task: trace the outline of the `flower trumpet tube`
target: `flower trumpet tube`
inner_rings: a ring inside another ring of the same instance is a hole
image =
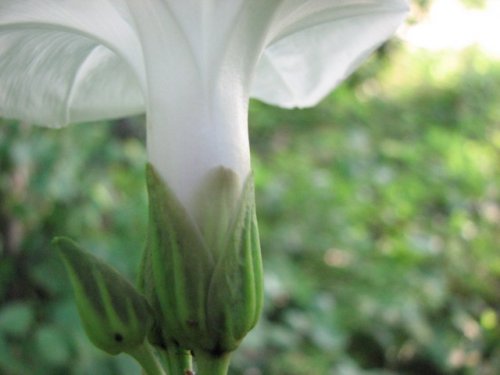
[[[365,57],[391,35],[404,17],[408,7],[403,0],[66,0],[0,0],[0,116],[53,127],[60,127],[70,123],[116,118],[145,112],[147,121],[148,185],[150,201],[150,229],[143,263],[141,284],[158,319],[150,339],[162,345],[178,345],[182,348],[202,352],[200,362],[207,363],[206,358],[233,350],[247,331],[255,324],[261,304],[261,269],[252,185],[247,121],[250,96],[283,107],[313,106],[360,64]]]

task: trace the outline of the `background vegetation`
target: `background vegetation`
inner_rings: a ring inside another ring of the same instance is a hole
[[[386,47],[347,82],[314,109],[287,111],[252,102],[250,118],[252,150],[266,279],[266,306],[260,325],[251,333],[236,356],[230,373],[236,375],[381,374],[500,374],[500,204],[500,64],[471,49],[461,55],[432,55],[410,52],[395,43]],[[138,367],[125,356],[111,357],[93,348],[82,331],[64,270],[50,243],[55,235],[68,235],[133,279],[145,235],[146,213],[144,129],[140,118],[109,123],[87,124],[54,131],[4,121],[0,129],[0,375],[85,375],[138,374]]]

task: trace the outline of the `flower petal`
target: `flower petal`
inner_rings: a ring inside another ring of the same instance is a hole
[[[264,52],[259,62],[251,93],[252,97],[283,107],[302,107],[313,106],[343,80],[378,46],[393,33],[404,17],[407,9],[405,1],[399,0],[345,0],[341,1],[321,0],[298,0],[287,3],[282,11],[281,19],[277,24],[268,48]]]
[[[143,73],[141,49],[125,8],[120,0],[105,1],[91,0],[84,2],[76,0],[59,1],[55,0],[0,0],[0,116],[19,119],[32,123],[58,127],[77,121],[86,121],[123,116],[141,112],[144,106],[141,89]]]

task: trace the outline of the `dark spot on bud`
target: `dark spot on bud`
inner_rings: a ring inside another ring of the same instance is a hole
[[[222,347],[220,342],[217,342],[215,347],[211,350],[209,352],[214,358],[218,358],[225,354],[226,352]]]
[[[114,336],[114,340],[117,342],[122,342],[124,338],[123,337],[120,333],[115,333]]]
[[[195,320],[189,319],[191,320],[187,320],[186,322],[189,327],[194,328],[198,327],[198,322]]]

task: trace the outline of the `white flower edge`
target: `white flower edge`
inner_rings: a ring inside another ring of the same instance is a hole
[[[132,16],[124,0],[65,0],[0,0],[0,116],[19,119],[31,123],[57,127],[72,123],[127,116],[146,111],[143,96],[145,77],[142,50]],[[407,12],[407,2],[399,0],[364,1],[300,0],[267,1],[279,7],[266,47],[255,69],[250,95],[266,102],[285,107],[301,107],[314,105],[352,71],[375,48],[393,33]],[[206,11],[194,13],[190,7],[211,8],[214,23],[227,17],[214,9],[213,1],[180,1],[184,14],[210,13]],[[234,0],[231,13],[242,7],[243,1]],[[201,24],[194,17],[186,18],[185,23]],[[156,6],[169,1],[148,1]]]

